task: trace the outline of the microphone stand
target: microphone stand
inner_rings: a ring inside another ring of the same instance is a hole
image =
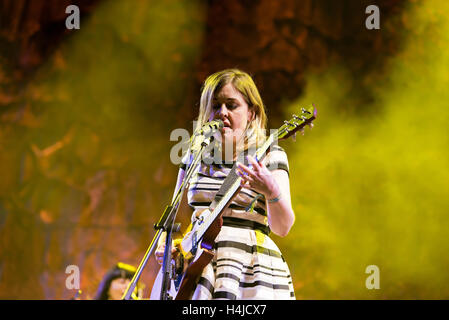
[[[204,139],[201,144],[201,148],[196,154],[191,164],[187,170],[181,185],[176,192],[176,195],[173,199],[171,205],[167,205],[161,217],[154,227],[157,231],[136,271],[123,296],[122,295],[122,300],[130,300],[141,274],[157,244],[163,232],[167,232],[162,268],[163,279],[162,282],[160,300],[169,300],[174,299],[168,293],[170,288],[171,260],[172,233],[179,231],[180,227],[179,223],[174,224],[179,205],[182,198],[185,187],[189,182],[194,170],[197,166],[205,149],[214,139],[211,131],[208,135],[203,135]]]

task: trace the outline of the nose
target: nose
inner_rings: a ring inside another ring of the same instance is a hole
[[[223,120],[227,117],[228,113],[228,108],[227,110],[226,104],[223,103],[220,107],[217,113],[220,119]]]

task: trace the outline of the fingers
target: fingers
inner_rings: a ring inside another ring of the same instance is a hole
[[[243,173],[243,175],[247,174],[246,175],[252,174],[252,170],[250,168],[239,162],[237,164],[238,169]]]
[[[250,186],[250,184],[254,183],[254,179],[252,177],[244,175],[240,175],[242,179],[241,182],[241,186],[248,187]]]
[[[252,184],[254,184],[255,181],[260,179],[259,177],[260,175],[264,175],[264,164],[258,161],[252,156],[248,155],[247,158],[250,164],[250,167],[247,166],[239,162],[237,164],[237,173],[242,179],[241,185],[244,186],[248,186]]]
[[[161,265],[163,261],[163,252],[161,253],[156,251],[155,254],[155,256],[157,263]]]
[[[250,165],[249,167],[239,162],[237,164],[237,168],[236,173],[242,178],[241,183],[242,187],[252,188],[256,190],[261,189],[267,182],[266,176],[271,174],[266,167],[262,162],[258,161],[252,156],[247,156]]]
[[[163,261],[164,254],[165,248],[165,244],[157,248],[157,249],[155,252],[155,257],[157,262],[162,265]],[[177,248],[176,247],[172,247],[172,251],[171,249],[172,255],[172,259],[174,254],[177,252]]]
[[[253,173],[251,169],[244,165],[240,163],[238,163],[236,172],[242,179],[241,184],[242,186],[249,182],[253,181],[252,174],[253,176]]]
[[[241,180],[247,181],[252,180],[251,174],[252,176],[253,174],[249,168],[245,166],[245,168],[238,167],[236,171],[236,173],[243,179]]]
[[[254,170],[258,170],[261,166],[260,162],[256,161],[256,159],[250,155],[247,156],[249,157],[247,157],[252,166],[253,166]]]
[[[165,248],[165,245],[160,247],[155,251],[155,255],[156,261],[159,263],[157,264],[162,264],[163,260],[163,256]]]
[[[262,164],[253,157],[249,155],[248,154],[247,158],[251,166],[249,167],[245,165],[240,162],[237,163],[239,169],[240,169],[245,173],[251,175],[253,174],[253,170],[255,171],[259,171],[259,170],[262,166]]]

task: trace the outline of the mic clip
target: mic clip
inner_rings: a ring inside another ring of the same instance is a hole
[[[214,120],[209,122],[208,122],[202,126],[202,128],[198,130],[193,134],[196,136],[204,136],[207,138],[213,135],[217,131],[222,128],[223,128],[224,124],[222,120]]]

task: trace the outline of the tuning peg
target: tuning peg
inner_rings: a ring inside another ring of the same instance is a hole
[[[300,131],[301,135],[303,135],[303,137],[305,133],[304,128],[301,128]]]
[[[292,136],[292,139],[295,143],[296,141],[296,131]]]
[[[308,124],[309,126],[311,130],[314,126],[315,125],[311,122]]]

